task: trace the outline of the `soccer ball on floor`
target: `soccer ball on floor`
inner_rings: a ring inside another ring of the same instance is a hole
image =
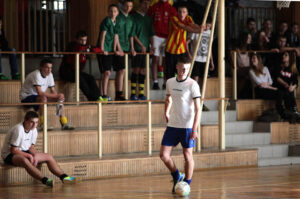
[[[179,182],[175,185],[175,193],[180,196],[184,196],[182,197],[188,196],[190,192],[190,188],[189,184],[183,181]]]

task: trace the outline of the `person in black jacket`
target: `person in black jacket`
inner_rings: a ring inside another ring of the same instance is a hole
[[[11,75],[12,79],[16,80],[20,80],[20,75],[18,72],[18,68],[16,54],[8,54],[9,58],[10,65],[11,69]],[[0,17],[0,52],[2,51],[15,51],[15,49],[11,48],[9,48],[8,42],[5,36],[5,34],[4,30],[2,26],[3,24],[2,17]],[[2,64],[1,57],[2,59],[2,54],[0,53],[0,80],[7,80],[10,78],[6,76],[2,73]]]

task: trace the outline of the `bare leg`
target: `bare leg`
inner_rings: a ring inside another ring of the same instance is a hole
[[[158,80],[157,75],[157,68],[159,60],[159,57],[157,56],[153,56],[152,61],[151,67],[152,73],[152,77],[153,81]]]
[[[188,180],[190,180],[192,178],[194,167],[193,152],[193,148],[183,148],[183,152],[185,161],[185,171],[186,177],[184,177]]]
[[[28,159],[23,156],[19,155],[14,155],[12,161],[15,166],[22,167],[26,169],[27,173],[33,177],[34,178],[38,180],[42,180],[43,176],[44,177],[40,170],[33,165]]]
[[[174,147],[170,146],[163,146],[162,144],[160,151],[160,157],[161,159],[170,171],[172,173],[176,171],[177,169],[175,164],[173,160],[172,161],[170,154],[171,156],[172,148]]]
[[[115,86],[116,91],[123,91],[123,83],[125,71],[125,69],[121,69],[123,70],[117,71],[116,75]]]
[[[107,95],[108,85],[109,79],[111,72],[109,71],[105,71],[103,74],[103,78],[102,82],[103,86],[102,84],[103,91],[103,95]]]
[[[34,157],[38,160],[39,164],[41,162],[46,162],[48,167],[51,172],[52,173],[58,177],[60,177],[63,173],[64,175],[64,173],[59,166],[55,160],[52,155],[44,153],[36,153]]]

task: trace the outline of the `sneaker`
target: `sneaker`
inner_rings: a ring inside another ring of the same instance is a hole
[[[54,181],[53,180],[48,178],[45,184],[46,186],[53,187],[54,185]]]
[[[96,100],[99,101],[103,101],[105,100],[101,97],[103,96],[98,96],[100,97]]]
[[[203,104],[202,112],[203,111],[209,111],[209,108],[207,107]]]
[[[130,100],[138,100],[139,99],[135,94],[131,94]]]
[[[106,95],[101,97],[103,98],[101,99],[104,99],[101,101],[112,101],[112,99],[108,96]]]
[[[77,178],[69,176],[68,176],[64,178],[62,182],[65,184],[73,184],[77,182]]]
[[[61,129],[64,130],[74,130],[75,128],[71,126],[70,126],[67,124],[63,125],[62,125]]]
[[[0,80],[10,80],[10,78],[1,73],[0,74]]]
[[[153,85],[152,89],[155,90],[159,90],[160,88],[159,89],[159,85],[156,81]]]
[[[116,101],[125,101],[126,100],[124,95],[123,94],[121,95],[116,97],[115,100]]]
[[[172,193],[175,193],[175,185],[179,182],[183,181],[185,177],[185,174],[183,172],[179,172],[179,176],[177,181],[173,181],[174,185],[173,183]]]
[[[20,74],[18,73],[17,73],[11,77],[13,78],[11,79],[16,80],[20,80],[21,78]]]
[[[138,99],[141,100],[146,100],[147,99],[146,96],[142,95],[140,95]]]

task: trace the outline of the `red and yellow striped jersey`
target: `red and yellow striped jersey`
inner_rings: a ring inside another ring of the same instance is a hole
[[[179,27],[183,25],[187,26],[194,23],[192,18],[189,16],[187,16],[182,22],[177,16],[173,16],[169,23],[169,33],[166,45],[166,52],[170,53],[171,54],[182,54],[186,52],[186,43],[187,31]]]

